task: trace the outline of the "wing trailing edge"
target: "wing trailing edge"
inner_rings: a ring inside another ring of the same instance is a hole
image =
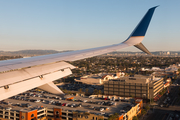
[[[48,82],[50,83],[47,83],[43,85],[38,87],[39,88],[48,92],[51,93],[59,95],[62,95],[63,97],[64,93],[52,82]]]

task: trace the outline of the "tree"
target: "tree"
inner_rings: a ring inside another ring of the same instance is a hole
[[[65,89],[62,91],[65,93],[67,93],[67,90]]]
[[[132,120],[138,120],[138,117],[136,116],[134,116]]]
[[[153,102],[154,104],[154,99],[152,97],[150,100],[151,105]]]
[[[98,95],[99,92],[96,88],[93,92],[94,95]]]
[[[165,81],[168,77],[166,74],[164,77],[164,79]]]
[[[82,94],[82,88],[81,88],[78,90],[80,94],[81,92]]]
[[[88,95],[89,93],[89,89],[87,87],[85,90],[85,94]]]
[[[144,116],[146,113],[145,109],[142,109],[141,114]]]
[[[109,115],[111,116],[107,119],[110,120],[116,120],[119,116],[119,114],[117,113],[112,114],[114,115]]]
[[[70,91],[68,91],[68,94],[72,94],[72,92]]]
[[[145,107],[145,108],[147,112],[150,108],[147,104]]]
[[[178,79],[177,78],[177,75],[175,75],[174,80]]]
[[[101,94],[103,92],[100,90],[98,90],[98,94]]]
[[[163,92],[162,91],[158,94],[163,95]]]

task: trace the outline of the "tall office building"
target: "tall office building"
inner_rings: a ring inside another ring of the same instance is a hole
[[[163,89],[163,78],[151,76],[136,75],[134,76],[124,77],[117,79],[112,80],[104,82],[104,94],[107,95],[117,95],[123,97],[132,97],[141,98],[150,99],[154,98],[157,94],[159,92]]]

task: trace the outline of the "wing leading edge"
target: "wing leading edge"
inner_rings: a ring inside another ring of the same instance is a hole
[[[153,14],[155,9],[158,6],[151,8],[150,8],[137,26],[131,34],[124,42],[117,44],[111,45],[95,48],[74,51],[54,54],[41,56],[38,56],[30,58],[25,58],[13,60],[0,61],[0,73],[3,77],[0,78],[1,83],[0,88],[0,93],[1,95],[0,100],[7,98],[14,95],[25,91],[39,86],[40,88],[56,94],[64,94],[51,82],[53,81],[68,75],[71,74],[71,70],[69,70],[74,68],[75,67],[63,61],[73,61],[82,59],[99,55],[115,51],[124,48],[131,46],[134,46],[148,54],[152,54],[145,48],[145,46],[141,43],[145,35]],[[18,76],[14,73],[18,72]],[[23,87],[26,85],[28,87]]]

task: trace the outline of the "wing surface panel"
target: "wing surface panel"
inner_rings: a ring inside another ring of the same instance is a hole
[[[1,74],[0,81],[0,87],[2,87],[6,85],[15,84],[13,83],[20,82],[26,80],[32,79],[32,78],[41,76],[43,75],[50,74],[59,70],[62,70],[68,68],[72,69],[75,68],[75,67],[68,63],[64,62],[58,62],[60,63],[49,64],[40,66],[36,66],[31,68],[22,69],[17,71],[8,72]]]
[[[53,81],[58,79],[60,76],[60,78],[63,77],[68,76],[66,75],[72,74],[71,70],[68,68],[63,71],[58,71],[51,74],[44,75],[44,76],[41,80],[39,77],[35,77],[29,80],[28,80],[7,86],[10,88],[6,89],[4,87],[0,87],[0,101],[7,98],[23,92],[31,89],[37,87],[41,86],[45,84],[48,84]],[[59,89],[59,95],[63,94]],[[53,89],[55,89],[56,89],[56,91],[54,90],[53,91],[57,93],[57,91],[57,87]],[[52,83],[51,86],[52,87],[53,87]]]
[[[57,62],[62,61],[73,61],[86,58],[89,57],[91,57],[103,54],[110,52],[112,52],[116,50],[124,48],[129,46],[129,45],[122,43],[120,44],[118,44],[107,46],[96,48],[89,49],[83,50],[74,51],[62,53],[60,53],[49,55],[40,56],[16,60],[16,62],[11,63],[12,60],[2,61],[0,63],[0,72],[7,71],[7,69],[10,70],[23,68],[33,66],[45,64]]]

